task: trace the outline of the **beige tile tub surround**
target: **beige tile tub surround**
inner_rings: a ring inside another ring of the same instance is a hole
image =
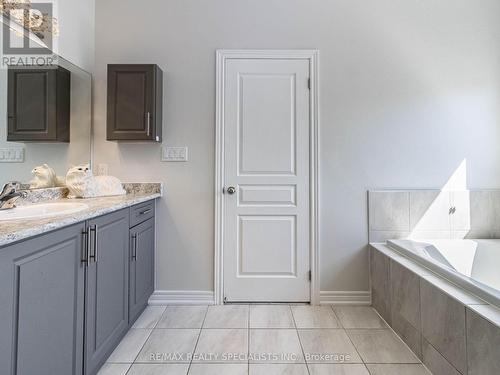
[[[420,283],[421,296],[422,332],[423,337],[450,363],[463,374],[467,373],[467,368],[465,320],[465,306],[447,295],[428,282],[422,279]]]
[[[436,189],[412,190],[381,190],[368,192],[369,208],[369,243],[382,243],[389,239],[405,238],[409,236],[415,239],[486,238],[500,238],[500,190],[475,190],[443,191]],[[450,207],[455,207],[456,211],[450,215]]]
[[[419,301],[420,297],[419,280],[419,276],[410,271],[407,268],[392,260],[390,262],[390,282],[391,298],[391,314],[397,313],[398,314],[417,329],[420,329],[420,308]]]
[[[391,323],[390,297],[391,297],[389,278],[390,266],[390,258],[378,251],[370,251],[370,255],[371,281],[371,287],[372,305],[385,320],[386,322]]]
[[[389,301],[381,306],[386,310],[390,309],[392,316],[391,326],[396,332],[419,357],[431,372],[436,375],[487,375],[500,373],[500,310],[490,305],[473,295],[404,257],[382,244],[371,244],[370,249],[370,259],[375,259],[370,268],[372,283],[373,295],[378,297],[374,301],[374,307],[378,308],[375,301]],[[387,267],[380,267],[381,264],[389,265],[390,270],[398,269],[398,272],[387,272]],[[392,292],[390,298],[384,295],[389,288]],[[419,314],[418,325],[413,318]],[[382,270],[382,275],[375,275]]]
[[[458,371],[430,344],[424,339],[422,347],[423,353],[423,361],[429,370],[435,375],[463,375]]]
[[[468,375],[500,374],[500,330],[497,326],[480,316],[470,308],[468,307],[466,312],[467,330],[467,353]],[[497,312],[497,319],[500,314]]]

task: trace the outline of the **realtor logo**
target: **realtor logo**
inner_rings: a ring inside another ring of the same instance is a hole
[[[52,17],[53,7],[52,3],[34,3],[24,0],[0,0],[0,8],[4,17],[3,38],[3,55],[45,55],[52,54],[53,46],[53,37],[57,30],[56,19]],[[44,43],[46,47],[42,46],[34,40],[33,35],[37,37]]]

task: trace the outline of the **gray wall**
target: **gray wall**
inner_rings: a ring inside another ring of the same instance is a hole
[[[54,7],[54,13],[59,25],[59,35],[57,39],[57,53],[63,57],[87,71],[92,72],[94,63],[94,57],[95,36],[94,32],[95,20],[95,0],[52,0]]]
[[[96,5],[95,132],[96,163],[109,163],[109,172],[125,180],[165,182],[166,194],[159,207],[157,288],[167,290],[213,290],[213,268],[215,53],[216,48],[238,49],[255,48],[316,48],[320,49],[321,193],[321,289],[325,291],[368,290],[367,221],[367,188],[441,188],[463,160],[467,158],[469,187],[500,187],[500,3],[496,0],[424,0],[420,1],[310,0],[153,0],[139,4],[131,0],[99,0]],[[164,145],[189,146],[189,163],[160,163],[160,145],[148,144],[119,144],[105,141],[106,63],[158,63],[165,73]]]

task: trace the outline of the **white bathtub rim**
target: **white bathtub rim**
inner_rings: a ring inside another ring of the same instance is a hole
[[[387,246],[394,250],[405,258],[409,259],[418,264],[423,266],[439,276],[443,278],[462,289],[497,308],[500,308],[500,292],[490,287],[452,270],[438,262],[431,259],[421,257],[410,250],[399,244],[400,240],[387,240]],[[427,242],[424,240],[418,240],[417,242]]]
[[[370,246],[405,267],[433,285],[451,298],[454,299],[480,316],[500,328],[500,309],[482,298],[458,285],[441,274],[417,262],[413,259],[407,257],[400,252],[391,247],[386,243],[370,243]],[[438,279],[442,281],[439,284],[434,281]],[[474,303],[469,302],[473,299]],[[456,291],[460,291],[458,294]]]

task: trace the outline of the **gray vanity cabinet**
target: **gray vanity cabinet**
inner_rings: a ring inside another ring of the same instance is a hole
[[[88,222],[89,260],[87,269],[85,319],[85,374],[94,374],[110,354],[128,329],[128,324],[129,248],[129,210],[127,209],[96,218]]]
[[[145,308],[154,289],[154,265],[155,231],[155,221],[153,217],[134,227],[130,231],[130,277],[129,300],[129,319],[132,324]]]
[[[154,201],[149,201],[77,224],[0,248],[0,375],[94,375],[116,347],[131,325],[146,306],[153,289],[154,251]]]
[[[82,233],[86,226],[82,223],[0,249],[0,374],[11,375],[28,375],[81,374],[83,355],[84,283],[85,267],[81,260],[83,256],[84,248]]]

